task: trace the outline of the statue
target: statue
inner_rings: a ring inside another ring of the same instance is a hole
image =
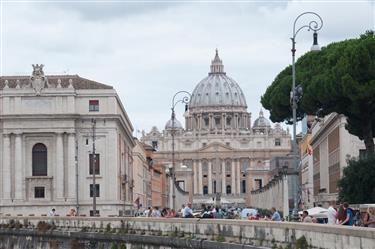
[[[30,77],[30,81],[32,85],[32,86],[36,92],[37,95],[40,95],[41,91],[45,86],[48,81],[46,77],[47,76],[44,76],[43,68],[44,66],[43,64],[37,65],[39,64],[32,64],[33,68],[32,76]]]

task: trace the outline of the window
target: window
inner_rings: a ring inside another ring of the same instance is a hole
[[[100,216],[100,214],[99,210],[96,210],[96,216]],[[92,218],[93,214],[93,210],[90,210],[90,215]]]
[[[216,181],[213,181],[213,193],[214,193],[218,192],[216,190],[217,186],[216,185]]]
[[[255,179],[255,189],[259,189],[262,188],[262,179]]]
[[[204,119],[204,123],[205,127],[208,127],[209,125],[209,118],[207,117],[205,118]]]
[[[226,142],[226,146],[230,146],[230,142]]]
[[[231,194],[231,187],[232,186],[228,185],[226,187],[226,194]]]
[[[45,187],[35,187],[34,190],[34,198],[45,198]]]
[[[208,187],[207,186],[203,186],[203,194],[206,195],[208,194]]]
[[[206,143],[202,143],[202,147],[206,147],[208,145]]]
[[[90,154],[89,157],[89,174],[92,175],[93,173],[93,165],[95,165],[95,174],[98,175],[100,174],[100,156],[99,154],[95,154],[95,157],[93,157],[93,154]]]
[[[99,184],[95,184],[96,197],[100,197],[100,186]],[[93,190],[94,192],[93,185],[94,184],[90,184],[90,197],[93,197],[94,195]]]
[[[229,126],[231,125],[231,117],[227,117],[226,120],[226,125]]]
[[[218,128],[222,127],[221,126],[221,118],[219,117],[215,117],[215,126]]]
[[[152,145],[153,149],[157,149],[158,147],[158,141],[152,141]]]
[[[241,193],[246,193],[246,180],[242,180],[241,183]]]
[[[226,177],[231,177],[231,175],[229,174],[227,174]]]
[[[95,111],[99,111],[99,100],[89,100],[89,111],[91,112]]]
[[[275,141],[275,146],[281,146],[281,142],[280,138],[276,138]]]
[[[40,143],[36,144],[35,144],[32,149],[32,176],[47,176],[47,148],[44,144]]]

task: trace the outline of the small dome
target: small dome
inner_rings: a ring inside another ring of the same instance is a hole
[[[262,128],[271,127],[269,120],[266,119],[263,114],[263,113],[262,109],[259,114],[259,117],[254,121],[253,128]]]
[[[232,78],[228,77],[224,71],[224,67],[221,60],[218,55],[217,49],[214,59],[211,64],[210,71],[209,75],[198,83],[193,92],[189,105],[190,108],[200,107],[235,106],[247,108],[245,97],[240,87]]]
[[[166,130],[179,129],[183,129],[182,125],[175,117],[174,122],[173,122],[171,118],[166,124],[165,127]]]

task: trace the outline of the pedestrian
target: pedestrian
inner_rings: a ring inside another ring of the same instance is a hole
[[[72,217],[76,216],[76,210],[73,208],[71,208],[68,214],[68,216],[72,216]]]
[[[328,223],[326,223],[332,225],[337,224],[337,211],[331,206],[329,206],[327,214],[328,219]]]
[[[353,213],[347,202],[346,201],[343,205],[345,211],[346,219],[339,224],[343,225],[353,226]]]
[[[340,224],[346,219],[346,215],[345,210],[342,204],[339,207],[338,211],[337,212],[337,217],[336,217],[337,219],[336,224]]]
[[[182,211],[183,217],[186,218],[194,218],[191,207],[191,203],[188,203]]]
[[[308,211],[306,209],[304,212],[303,210],[302,217],[302,222],[305,223],[312,223],[312,219],[309,215]]]
[[[273,207],[271,208],[272,214],[271,220],[274,221],[281,221],[281,217],[279,213],[277,211],[275,207]]]
[[[158,207],[156,206],[155,206],[152,211],[151,213],[151,217],[158,218],[162,217],[161,216],[161,213]]]
[[[53,207],[51,211],[49,211],[48,215],[51,216],[58,216],[56,212],[55,207],[54,209]]]
[[[375,207],[370,207],[366,213],[364,219],[363,224],[368,227],[373,228],[375,228]]]

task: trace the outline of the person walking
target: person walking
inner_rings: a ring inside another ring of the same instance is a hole
[[[337,224],[337,211],[331,206],[329,206],[327,214],[328,220],[327,224],[328,224],[332,225]]]
[[[337,212],[337,217],[336,217],[337,219],[336,224],[342,224],[345,219],[346,219],[346,215],[345,210],[342,204],[339,207],[338,211]]]
[[[279,213],[279,211],[278,213],[275,207],[273,207],[271,208],[272,214],[271,220],[274,221],[281,221],[281,217]]]
[[[353,213],[351,209],[350,209],[348,204],[346,201],[343,205],[346,217],[340,224],[343,225],[353,226]]]
[[[308,211],[306,209],[304,212],[303,210],[302,217],[302,222],[305,223],[312,223],[312,219],[309,215]]]
[[[365,215],[363,224],[368,227],[373,228],[375,228],[375,207],[370,207],[366,213]]]
[[[194,218],[191,207],[192,206],[191,203],[188,203],[185,207],[182,212],[184,218]]]

